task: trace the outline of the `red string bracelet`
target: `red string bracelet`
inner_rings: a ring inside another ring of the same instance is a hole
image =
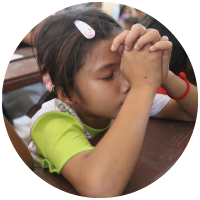
[[[187,84],[187,89],[184,95],[178,98],[174,98],[169,95],[168,95],[171,99],[178,100],[183,99],[188,93],[190,89],[190,84],[186,77],[185,73],[184,72],[180,72],[179,75],[181,75],[177,77],[179,77],[184,80],[185,80],[185,81]]]
[[[161,86],[158,90],[157,93],[160,94],[168,95],[171,99],[178,100],[179,100],[185,97],[188,93],[190,89],[190,85],[187,79],[186,80],[186,76],[185,73],[181,72],[180,74],[181,75],[177,77],[179,77],[184,80],[185,80],[185,81],[187,84],[187,90],[184,95],[178,98],[174,98],[167,94],[166,90],[164,90]]]

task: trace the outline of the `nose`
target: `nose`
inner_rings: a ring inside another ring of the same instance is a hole
[[[121,81],[121,85],[120,92],[123,93],[128,93],[130,89],[130,84],[121,72],[121,79],[120,77]]]

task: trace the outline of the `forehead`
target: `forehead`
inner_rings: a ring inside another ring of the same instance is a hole
[[[103,40],[99,42],[91,49],[86,56],[86,58],[83,67],[82,66],[83,71],[94,71],[100,67],[115,62],[119,62],[121,58],[121,56],[116,52],[111,51],[111,47],[113,40],[114,39],[110,39],[106,40]]]

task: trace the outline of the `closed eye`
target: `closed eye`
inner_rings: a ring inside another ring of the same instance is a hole
[[[111,76],[104,78],[101,79],[107,81],[108,81],[113,79],[114,77],[114,73],[112,73]]]

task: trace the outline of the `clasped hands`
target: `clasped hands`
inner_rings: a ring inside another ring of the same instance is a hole
[[[158,88],[167,80],[169,72],[169,65],[171,54],[172,48],[172,44],[169,40],[167,36],[161,37],[158,31],[154,29],[147,29],[143,26],[139,24],[132,25],[131,31],[125,31],[118,35],[113,41],[111,49],[112,51],[116,51],[122,55],[121,64],[120,68],[125,77],[130,83],[131,85],[138,84],[150,84]]]

